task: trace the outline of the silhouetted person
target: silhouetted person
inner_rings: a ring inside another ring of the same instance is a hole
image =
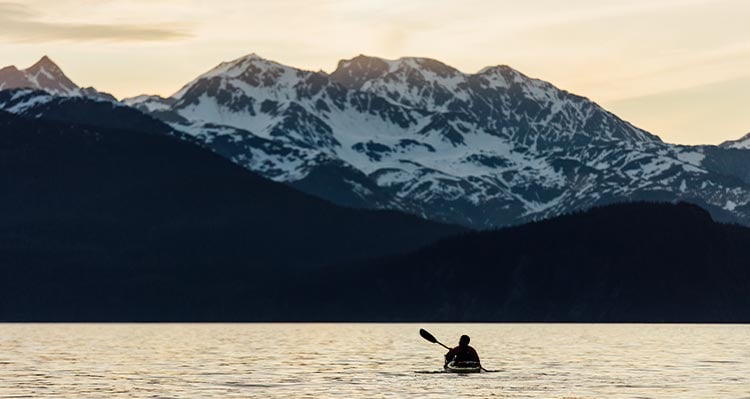
[[[447,365],[450,361],[460,362],[473,362],[480,363],[479,357],[475,349],[470,346],[469,347],[470,337],[466,335],[461,335],[459,342],[459,346],[452,349],[445,355],[445,361]]]

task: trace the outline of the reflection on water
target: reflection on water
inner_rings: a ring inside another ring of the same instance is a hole
[[[173,324],[0,324],[0,397],[89,398],[161,397],[180,398],[216,397],[311,398],[433,397],[438,398],[470,397],[533,398],[750,398],[750,325],[563,325],[541,324]],[[500,372],[465,376],[417,371],[439,371],[444,350],[421,339],[418,328],[425,327],[445,343],[452,345],[462,333],[469,334],[486,367]]]

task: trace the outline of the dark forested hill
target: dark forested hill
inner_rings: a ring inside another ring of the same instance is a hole
[[[159,133],[27,118],[0,112],[0,314],[0,320],[233,321],[278,320],[583,321],[750,322],[750,232],[748,228],[714,222],[706,211],[693,205],[637,203],[614,205],[496,231],[467,233],[460,228],[432,223],[403,214],[342,208],[262,178],[206,150],[153,129]],[[127,114],[121,118],[109,126],[127,126]]]
[[[0,320],[144,320],[254,316],[259,289],[269,284],[268,278],[281,269],[294,271],[408,251],[464,229],[430,222],[397,212],[356,210],[340,207],[260,177],[204,149],[164,134],[79,125],[69,122],[27,119],[0,111]]]
[[[355,272],[339,270],[315,284],[308,283],[311,291],[327,293],[320,300],[294,316],[300,318],[364,320],[511,321],[650,322],[750,322],[750,228],[715,223],[706,211],[693,205],[633,203],[605,207],[499,231],[471,233],[443,240],[409,255],[374,263]]]

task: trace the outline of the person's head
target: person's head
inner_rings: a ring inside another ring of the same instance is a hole
[[[466,346],[468,345],[470,341],[470,337],[467,335],[463,335],[460,337],[459,344],[461,346]]]

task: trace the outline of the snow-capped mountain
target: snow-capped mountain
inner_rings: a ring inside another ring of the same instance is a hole
[[[82,96],[59,96],[50,94],[44,91],[31,89],[13,89],[0,91],[0,111],[5,111],[26,117],[105,128],[124,130],[137,130],[154,134],[171,135],[187,141],[196,142],[192,137],[175,131],[164,123],[151,116],[119,102],[105,101],[101,99]]]
[[[101,99],[111,101],[117,101],[114,97],[106,93],[102,93],[91,87],[82,88],[73,83],[53,61],[48,56],[43,56],[40,60],[30,67],[26,69],[20,70],[14,66],[8,66],[0,69],[0,91],[5,90],[21,88],[26,88],[40,90],[59,96],[82,96]]]
[[[732,167],[724,159],[727,151],[711,146],[695,147],[672,145],[624,121],[589,100],[527,76],[507,66],[489,67],[470,75],[435,60],[424,58],[384,59],[362,56],[340,62],[334,73],[304,71],[261,58],[254,54],[222,64],[193,80],[168,99],[146,96],[125,101],[168,122],[175,128],[192,134],[208,147],[242,165],[275,180],[286,182],[307,192],[351,206],[396,208],[434,219],[485,228],[519,223],[607,203],[636,200],[686,200],[704,206],[722,220],[749,221],[750,184],[743,169],[750,161],[750,152],[734,153]]]
[[[750,132],[739,139],[735,140],[726,141],[720,144],[720,147],[726,148],[745,149],[750,149]]]
[[[421,58],[384,59],[362,56],[340,62],[334,73],[304,71],[251,55],[223,63],[192,81],[171,97],[141,96],[123,100],[110,115],[122,115],[121,120],[96,120],[104,105],[87,104],[85,89],[78,89],[47,57],[28,70],[1,74],[4,89],[10,87],[11,76],[37,76],[49,93],[25,89],[0,91],[0,109],[28,116],[115,126],[136,120],[147,130],[152,122],[135,116],[126,109],[134,107],[169,124],[185,138],[196,142],[255,172],[337,203],[357,207],[399,209],[433,219],[483,228],[520,223],[602,204],[633,200],[690,201],[705,207],[722,220],[750,223],[750,151],[716,146],[689,147],[668,144],[616,117],[588,99],[563,91],[546,82],[530,78],[507,66],[488,67],[474,74],[464,73],[433,59]]]

